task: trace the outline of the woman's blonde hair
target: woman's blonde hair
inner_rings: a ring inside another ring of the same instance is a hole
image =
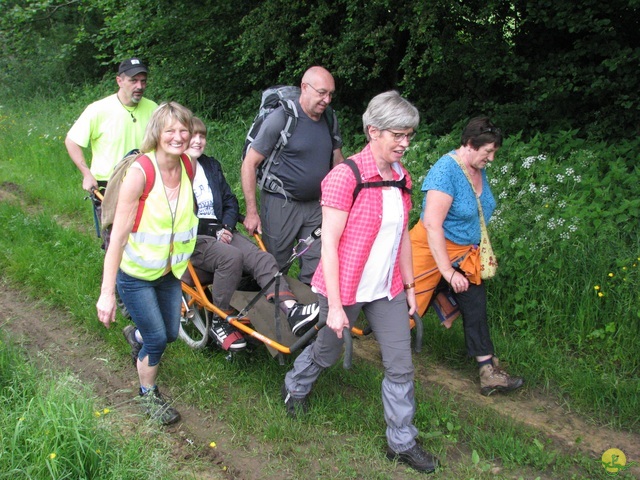
[[[203,121],[198,117],[194,116],[192,119],[192,124],[193,128],[192,135],[194,135],[198,133],[204,135],[206,138],[207,134],[207,128]]]
[[[150,120],[146,128],[141,147],[141,151],[145,153],[156,150],[158,145],[159,139],[164,128],[175,121],[177,121],[188,128],[190,134],[194,133],[192,124],[193,114],[189,109],[175,102],[172,101],[163,103],[154,111]]]

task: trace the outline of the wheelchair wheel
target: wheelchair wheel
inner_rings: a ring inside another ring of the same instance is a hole
[[[192,348],[196,349],[200,349],[206,346],[209,340],[209,330],[211,323],[211,313],[205,309],[194,304],[189,309],[185,309],[190,299],[189,295],[183,293],[183,307],[180,321],[179,338]]]

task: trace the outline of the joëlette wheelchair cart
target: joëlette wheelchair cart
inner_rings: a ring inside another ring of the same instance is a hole
[[[212,279],[210,274],[197,271],[190,262],[182,283],[183,297],[183,305],[179,337],[193,348],[204,348],[210,341],[210,331],[213,315],[227,322],[247,336],[264,344],[273,356],[278,358],[281,364],[284,363],[283,355],[292,354],[308,344],[318,331],[324,326],[324,322],[319,322],[300,337],[293,336],[287,321],[280,308],[279,292],[281,278],[297,258],[301,256],[320,235],[319,227],[313,234],[297,243],[290,258],[262,289],[237,290],[231,300],[231,306],[239,312],[230,315],[212,303],[208,290]],[[288,276],[287,281],[299,302],[308,303],[317,302],[317,297],[308,286]],[[351,335],[345,332],[346,350],[344,364],[347,369],[351,364]],[[263,293],[275,283],[275,294],[272,301],[267,301]],[[254,235],[254,240],[260,249],[264,251],[265,247],[258,235]]]
[[[294,353],[307,345],[324,325],[323,319],[299,338],[293,335],[285,318],[283,322],[278,296],[280,279],[296,259],[302,255],[321,234],[320,227],[307,238],[299,241],[293,249],[293,253],[286,263],[259,292],[237,290],[231,300],[232,307],[238,310],[237,314],[227,314],[214,305],[207,294],[207,282],[212,279],[201,276],[192,265],[188,265],[189,279],[183,278],[183,315],[181,319],[180,338],[194,348],[202,348],[208,344],[212,315],[214,314],[223,319],[248,336],[265,344],[271,354],[284,364],[283,355]],[[368,326],[362,329],[355,327],[349,332],[346,328],[343,334],[345,343],[344,368],[350,368],[352,360],[352,335],[361,336],[370,334],[371,330]],[[288,276],[287,282],[300,302],[307,303],[317,301],[317,297],[308,286]],[[416,313],[412,318],[408,318],[412,328],[416,326],[415,351],[420,352],[422,341],[422,321]],[[267,301],[263,294],[275,281],[275,293],[273,302]],[[266,250],[258,235],[253,236],[260,249]]]
[[[324,319],[320,321],[300,337],[294,336],[280,308],[279,289],[281,278],[297,258],[304,254],[314,241],[320,237],[321,231],[319,227],[308,237],[299,241],[294,247],[291,256],[285,264],[262,289],[237,290],[231,300],[231,305],[238,313],[230,314],[213,304],[209,290],[213,279],[210,273],[196,271],[190,261],[186,272],[182,279],[182,305],[179,334],[179,338],[192,348],[200,350],[212,342],[211,331],[213,315],[227,322],[247,336],[265,345],[273,357],[278,358],[280,364],[284,364],[284,355],[293,354],[307,345],[325,324]],[[363,336],[372,333],[369,326],[363,328],[353,327],[350,332],[345,328],[343,335],[345,346],[343,365],[347,369],[351,367],[352,359],[352,335]],[[287,281],[299,302],[310,303],[317,301],[317,297],[308,286],[288,276]],[[416,330],[414,351],[421,352],[423,323],[417,313],[407,319]],[[267,301],[263,293],[275,282],[275,294],[272,301]],[[102,195],[95,189],[90,196],[94,206],[102,200]],[[261,250],[266,250],[259,235],[254,234],[253,239]],[[97,232],[101,231],[97,222]],[[231,359],[231,352],[226,358]]]

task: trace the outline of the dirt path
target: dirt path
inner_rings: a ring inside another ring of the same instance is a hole
[[[137,381],[127,358],[111,358],[102,341],[70,323],[63,312],[46,308],[34,302],[26,303],[19,300],[19,295],[4,284],[0,293],[0,327],[21,342],[35,362],[44,356],[55,366],[72,371],[83,381],[94,385],[96,393],[108,405],[120,405],[119,410],[136,422],[143,421],[131,399],[136,395]],[[608,449],[614,447],[624,451],[628,459],[640,459],[640,436],[591,425],[582,418],[569,413],[558,404],[530,390],[508,396],[481,397],[478,393],[478,385],[470,378],[458,372],[435,365],[422,365],[417,359],[417,376],[423,384],[444,387],[466,402],[492,408],[538,430],[553,440],[562,451],[580,450],[588,454],[596,461]],[[197,456],[210,466],[205,470],[197,473],[197,479],[258,479],[264,459],[237,451],[224,439],[228,427],[218,422],[210,415],[183,404],[178,404],[184,420],[175,427],[169,428],[176,458],[187,459]],[[379,362],[379,353],[374,339],[368,337],[355,341],[355,361],[367,361]],[[217,449],[207,447],[212,440],[212,432],[216,432]],[[640,469],[636,466],[630,471],[640,478]]]
[[[71,323],[63,312],[45,307],[37,302],[28,303],[17,300],[20,296],[18,292],[9,288],[4,282],[0,282],[0,328],[8,333],[26,349],[34,364],[41,366],[45,361],[51,368],[72,372],[84,383],[91,384],[98,398],[97,406],[116,407],[119,415],[125,415],[132,423],[140,423],[145,421],[133,399],[137,394],[137,378],[128,358],[112,357],[103,341]],[[170,434],[174,457],[183,460],[198,457],[206,466],[200,470],[193,471],[194,478],[205,480],[232,479],[259,480],[263,462],[255,456],[236,451],[225,438],[232,438],[227,426],[218,422],[209,414],[177,401],[177,407],[184,419],[174,426],[164,429]],[[217,445],[214,450],[209,445],[214,439]]]
[[[556,446],[562,451],[567,452],[577,450],[586,453],[596,461],[600,459],[605,451],[611,448],[622,449],[628,460],[637,462],[640,458],[640,435],[612,430],[589,423],[585,418],[571,413],[548,396],[542,395],[534,389],[527,388],[509,395],[496,395],[485,397],[479,394],[479,381],[458,371],[432,364],[427,365],[421,364],[419,357],[415,357],[416,371],[417,378],[424,384],[432,384],[444,387],[465,402],[494,409],[497,413],[510,415],[513,419],[537,430],[553,440]],[[380,361],[378,350],[374,339],[366,338],[358,342],[356,354],[371,361]],[[627,470],[640,479],[640,465],[636,465]]]
[[[19,339],[35,362],[44,356],[50,360],[51,365],[72,371],[83,381],[92,384],[96,393],[108,405],[119,405],[121,410],[135,421],[142,421],[137,408],[130,401],[136,396],[137,380],[130,363],[121,357],[111,358],[103,342],[70,322],[62,311],[51,309],[35,302],[23,302],[19,294],[0,280],[0,328],[11,333],[13,337]],[[491,408],[539,431],[553,440],[558,449],[566,452],[576,450],[584,452],[597,462],[608,448],[620,448],[626,455],[628,460],[640,463],[640,435],[616,431],[591,424],[584,418],[570,412],[560,404],[530,388],[508,396],[479,396],[477,380],[460,372],[437,365],[421,363],[419,354],[416,358],[416,374],[422,384],[445,388],[466,403]],[[208,467],[194,476],[203,479],[261,479],[260,473],[269,456],[268,447],[262,444],[252,452],[237,451],[225,438],[229,428],[209,414],[195,409],[188,405],[177,403],[184,420],[169,430],[176,458],[188,459],[194,457],[202,459]],[[354,361],[380,361],[377,345],[371,336],[354,341]],[[16,194],[21,189],[16,184],[0,184],[0,201],[21,202]],[[640,465],[636,464],[629,472],[640,479]],[[208,448],[212,440],[216,441],[217,449]],[[27,206],[27,210],[39,210],[33,206]],[[216,439],[211,439],[212,432],[216,432]]]

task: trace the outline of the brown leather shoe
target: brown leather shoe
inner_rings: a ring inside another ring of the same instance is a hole
[[[524,380],[522,377],[510,376],[505,370],[500,367],[498,359],[493,356],[493,365],[485,365],[481,367],[479,373],[480,375],[481,395],[488,396],[495,392],[505,393],[518,389],[524,384]]]

